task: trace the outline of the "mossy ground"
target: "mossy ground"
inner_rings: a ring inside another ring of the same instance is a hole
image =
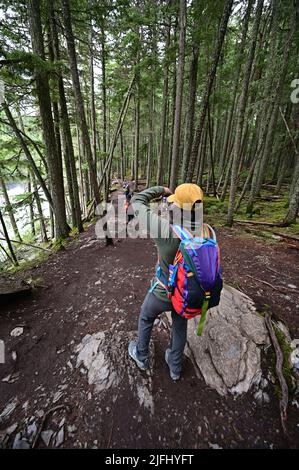
[[[252,212],[248,214],[247,207],[247,199],[244,199],[237,214],[233,217],[237,219],[260,222],[263,221],[273,223],[282,222],[286,214],[288,205],[288,191],[282,191],[278,194],[274,194],[274,190],[266,188],[261,191],[260,198],[266,198],[270,196],[279,196],[278,199],[269,200],[257,199],[254,204]],[[224,225],[226,222],[226,216],[228,208],[228,195],[223,202],[211,196],[206,196],[204,200],[204,212],[207,217],[215,226]],[[288,227],[273,227],[273,231],[277,231],[281,233],[298,236],[299,234],[299,219],[298,221]],[[270,238],[271,234],[260,226],[254,227],[259,231],[261,236],[266,238]]]

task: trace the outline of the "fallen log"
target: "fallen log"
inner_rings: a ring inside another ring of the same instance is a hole
[[[279,232],[272,232],[273,234],[282,238],[284,238],[288,240],[292,240],[298,242],[299,242],[299,238],[288,234],[284,234]]]
[[[299,245],[287,244],[286,247],[290,249],[299,250]]]
[[[285,239],[294,241],[299,242],[299,238],[293,235],[285,234],[271,230],[267,229],[263,229],[263,230]],[[257,222],[241,220],[237,220],[233,221],[241,225],[248,225],[246,224],[253,225],[258,225],[271,226],[279,226],[278,224],[274,223],[261,222]]]
[[[274,227],[279,226],[283,226],[283,222],[276,222],[270,223],[272,222],[259,221],[255,221],[243,220],[235,219],[234,222],[240,224],[241,224],[260,225]]]
[[[53,252],[49,249],[45,248],[35,245],[34,245],[27,243],[15,240],[9,240],[13,243],[16,243],[22,245],[34,248],[47,252]],[[1,237],[0,236],[0,240],[6,241],[6,239]]]
[[[257,197],[257,201],[267,201],[278,200],[282,199],[282,196],[262,196],[258,198]]]

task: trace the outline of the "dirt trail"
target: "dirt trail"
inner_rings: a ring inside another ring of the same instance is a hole
[[[28,424],[41,424],[43,414],[55,406],[68,403],[71,411],[60,409],[48,417],[43,430],[62,431],[61,447],[138,448],[240,448],[287,447],[280,427],[278,402],[272,390],[268,390],[271,400],[269,404],[259,405],[250,393],[235,400],[231,397],[222,398],[196,377],[191,363],[186,357],[181,381],[174,384],[169,377],[163,355],[168,343],[168,334],[162,323],[156,326],[153,333],[154,359],[153,370],[150,377],[132,367],[132,377],[125,373],[116,387],[96,394],[93,386],[89,385],[84,367],[76,368],[77,355],[74,351],[85,335],[113,329],[110,338],[112,350],[116,336],[126,338],[127,332],[136,332],[139,309],[148,288],[149,280],[153,272],[156,254],[152,240],[116,240],[114,246],[106,247],[104,241],[96,239],[94,226],[90,226],[88,230],[70,243],[65,250],[53,255],[44,263],[29,272],[32,277],[42,277],[43,285],[30,296],[1,306],[0,323],[0,338],[5,341],[7,362],[0,366],[0,414],[9,401],[15,398],[17,406],[7,419],[0,421],[0,433],[11,425],[16,424],[7,445],[11,446],[18,431],[28,429]],[[289,253],[281,246],[266,246],[260,242],[222,228],[219,232],[219,241],[222,247],[222,260],[225,280],[239,286],[260,304],[266,303],[290,324],[292,335],[299,335],[298,306],[298,294],[288,284],[299,286],[298,261],[297,253]],[[145,384],[150,379],[150,392],[154,405],[153,414],[133,392],[134,382]],[[298,410],[292,405],[289,415],[289,424],[293,438],[299,442],[299,425]],[[284,285],[288,290],[287,294],[278,293],[266,285],[259,285],[247,274],[273,284]],[[131,367],[126,358],[126,343],[119,346],[119,367]],[[20,373],[15,383],[8,383],[1,380],[14,372]],[[21,336],[13,337],[9,334],[16,326],[25,329]],[[283,270],[281,275],[267,271],[266,265],[279,272]],[[39,439],[36,447],[45,447],[44,441]],[[18,354],[15,361],[11,355],[14,351]]]

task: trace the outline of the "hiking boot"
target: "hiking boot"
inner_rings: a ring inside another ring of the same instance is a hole
[[[165,360],[169,368],[170,374],[171,379],[174,381],[178,381],[180,378],[180,374],[177,374],[172,371],[171,368],[169,361],[169,355],[171,351],[170,349],[167,349],[165,353]]]
[[[129,344],[128,351],[129,355],[136,363],[138,367],[142,370],[147,370],[149,367],[149,360],[147,359],[143,361],[140,361],[137,357],[137,341],[131,341]]]

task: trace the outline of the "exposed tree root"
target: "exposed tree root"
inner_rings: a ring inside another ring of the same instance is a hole
[[[71,408],[69,404],[61,404],[63,405],[58,405],[52,408],[46,412],[44,416],[40,426],[37,432],[33,442],[32,444],[32,448],[34,448],[35,447],[40,436],[46,421],[49,415],[60,409],[65,408],[66,408],[68,412],[69,412]]]
[[[265,319],[266,325],[268,329],[272,344],[274,348],[276,356],[276,371],[280,386],[281,390],[280,407],[280,415],[282,428],[285,435],[289,441],[289,438],[286,426],[287,414],[287,410],[289,397],[288,388],[285,378],[283,374],[283,354],[281,349],[272,324],[271,316],[266,312]]]

